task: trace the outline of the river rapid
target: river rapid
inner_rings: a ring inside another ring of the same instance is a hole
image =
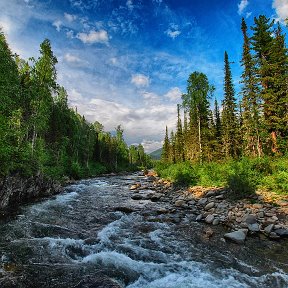
[[[243,245],[225,242],[222,237],[225,229],[221,227],[213,228],[214,234],[210,241],[205,235],[207,226],[194,221],[195,215],[185,210],[177,210],[172,213],[160,214],[159,209],[171,209],[170,202],[152,202],[148,200],[132,200],[129,186],[133,183],[147,181],[143,175],[133,173],[132,175],[103,177],[81,181],[67,187],[64,193],[37,203],[26,205],[11,218],[1,222],[0,229],[0,287],[58,287],[62,288],[99,287],[155,288],[222,287],[268,287],[288,287],[288,246],[286,241],[275,242],[252,237]]]

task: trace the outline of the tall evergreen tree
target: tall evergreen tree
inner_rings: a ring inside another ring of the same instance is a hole
[[[180,106],[178,103],[177,108],[177,123],[175,139],[175,153],[176,161],[184,161],[184,149],[183,132],[181,119],[180,112]]]
[[[164,141],[162,149],[161,159],[166,162],[169,162],[170,158],[170,142],[168,133],[168,129],[166,125],[165,136]]]
[[[237,112],[237,107],[234,88],[232,80],[232,75],[228,58],[227,52],[225,50],[224,59],[224,71],[225,75],[224,80],[224,95],[222,115],[222,134],[224,154],[228,157],[237,157],[239,154],[239,149],[238,145],[239,143],[238,124],[236,110]]]
[[[241,28],[243,35],[244,41],[243,46],[242,59],[241,61],[243,69],[242,78],[241,83],[243,84],[242,89],[242,99],[241,106],[243,110],[242,113],[242,119],[243,121],[241,129],[243,133],[243,142],[244,154],[254,156],[258,155],[260,157],[262,154],[262,142],[260,136],[261,133],[260,128],[260,106],[259,89],[256,76],[256,71],[255,62],[252,56],[251,51],[250,44],[250,40],[247,34],[247,26],[243,17],[242,22]]]

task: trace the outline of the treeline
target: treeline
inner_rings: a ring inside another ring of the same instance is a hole
[[[193,72],[188,78],[187,92],[182,95],[182,104],[178,106],[178,117],[176,131],[169,134],[167,128],[162,151],[162,161],[173,163],[184,161],[207,162],[222,159],[237,159],[243,156],[256,157],[275,155],[286,155],[288,148],[287,142],[288,132],[288,62],[287,49],[285,45],[285,37],[279,24],[275,25],[274,21],[262,15],[254,19],[254,23],[251,29],[251,36],[248,35],[248,29],[243,17],[241,27],[243,34],[243,48],[241,64],[243,68],[241,79],[241,99],[238,103],[236,99],[229,59],[226,51],[224,55],[224,98],[221,105],[215,100],[212,110],[210,104],[215,89],[209,82],[205,74],[198,72]],[[184,112],[184,120],[181,116],[183,108]]]
[[[40,46],[40,55],[38,59],[31,58],[27,61],[20,59],[17,55],[13,55],[7,44],[4,34],[0,30],[0,177],[15,173],[23,175],[33,175],[41,173],[56,178],[66,176],[77,178],[112,171],[117,171],[131,169],[137,166],[146,166],[149,160],[141,145],[128,147],[123,138],[123,130],[120,126],[116,127],[115,136],[104,131],[100,122],[90,123],[74,109],[68,107],[68,98],[66,90],[57,84],[57,72],[55,67],[57,60],[51,48],[50,41],[46,39]]]

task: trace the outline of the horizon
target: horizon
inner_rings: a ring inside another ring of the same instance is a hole
[[[124,129],[124,134],[127,144],[142,144],[146,152],[150,153],[162,147],[166,124],[170,130],[175,127],[177,115],[177,103],[181,103],[181,94],[186,92],[186,83],[189,75],[195,71],[204,72],[216,89],[214,96],[220,103],[223,97],[224,61],[224,50],[228,53],[230,61],[235,63],[231,67],[237,98],[240,87],[242,44],[241,20],[243,16],[249,28],[253,23],[253,18],[262,14],[281,23],[284,33],[288,31],[283,24],[283,20],[288,17],[288,0],[250,1],[246,0],[228,1],[204,0],[200,1],[172,0],[114,0],[110,1],[98,0],[65,0],[61,2],[54,0],[48,2],[37,0],[12,0],[7,4],[5,0],[0,0],[0,25],[3,29],[12,52],[27,60],[30,57],[39,57],[39,45],[46,37],[51,41],[52,49],[58,60],[57,69],[58,81],[68,92],[69,106],[74,108],[90,122],[98,121],[103,124],[106,131],[112,131],[119,123]]]

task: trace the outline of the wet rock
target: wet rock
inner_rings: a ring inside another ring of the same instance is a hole
[[[162,194],[158,193],[153,193],[150,198],[152,202],[156,202],[159,201],[162,196]]]
[[[132,190],[135,190],[141,187],[141,184],[139,183],[137,183],[133,185],[128,189]]]
[[[147,181],[152,182],[156,180],[156,177],[154,176],[148,176],[147,179]]]
[[[247,233],[247,231],[246,229],[243,229],[239,230],[233,232],[227,233],[224,235],[224,239],[225,238],[234,242],[238,244],[243,244],[245,241]]]
[[[74,288],[121,288],[121,286],[119,285],[113,280],[104,275],[102,276],[89,276],[82,280],[75,286],[72,287]]]
[[[213,217],[215,216],[210,214],[205,218],[205,222],[209,224],[211,224],[213,221],[215,217]]]
[[[221,195],[217,195],[215,198],[218,200],[220,200],[224,199],[224,195],[223,194],[219,194]]]
[[[118,207],[114,207],[113,211],[114,209],[114,211],[118,211],[129,214],[130,213],[135,212],[136,210],[130,207],[120,206]],[[132,198],[134,195],[130,198],[134,199]]]
[[[269,234],[269,238],[274,239],[280,239],[280,236],[275,233],[276,232],[272,232]]]
[[[213,228],[208,227],[204,229],[203,233],[203,237],[208,240],[209,239],[213,236],[214,232],[212,229]]]
[[[165,214],[169,213],[169,210],[165,208],[162,207],[160,208],[156,211],[158,214]]]
[[[145,198],[146,197],[140,194],[135,194],[131,196],[131,199],[136,200],[144,200]]]
[[[214,207],[215,205],[215,203],[213,202],[211,202],[207,204],[204,208],[206,210],[208,210]]]
[[[197,216],[195,220],[198,222],[202,220],[203,216],[202,214],[201,214]]]
[[[288,237],[288,230],[286,229],[281,228],[283,229],[278,229],[274,231],[278,236],[283,237]]]

